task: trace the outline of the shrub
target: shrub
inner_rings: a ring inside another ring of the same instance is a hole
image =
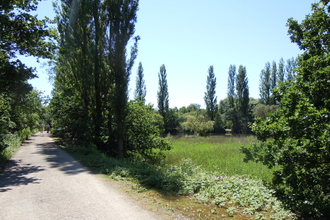
[[[171,149],[169,142],[165,139],[160,137],[161,132],[159,128],[159,115],[155,113],[150,105],[145,105],[141,102],[130,102],[128,106],[127,125],[125,147],[127,151],[127,155],[132,158],[132,157],[139,158],[152,164],[158,163],[160,161],[164,158],[162,151]]]
[[[207,132],[212,131],[214,128],[214,121],[207,121],[205,117],[203,115],[199,114],[195,115],[187,115],[186,118],[186,122],[182,123],[184,130],[192,131],[197,135],[206,136]]]

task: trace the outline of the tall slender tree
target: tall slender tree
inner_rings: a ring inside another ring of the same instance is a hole
[[[228,73],[228,81],[227,92],[227,96],[228,100],[229,108],[234,108],[235,103],[234,103],[236,92],[235,94],[235,89],[236,71],[236,66],[234,65],[230,65]]]
[[[236,85],[237,103],[237,110],[241,113],[243,117],[247,117],[249,112],[249,91],[248,80],[246,71],[246,67],[240,65],[238,71],[238,73],[236,81]]]
[[[206,110],[207,114],[210,119],[210,120],[214,121],[216,113],[217,113],[217,105],[216,86],[216,77],[215,77],[213,65],[211,65],[208,70],[208,72],[206,84],[206,91],[204,97],[205,104],[206,106]]]
[[[271,87],[270,85],[271,89],[270,87],[271,92],[270,103],[272,105],[276,105],[276,99],[273,93],[274,90],[277,85],[277,74],[278,70],[277,69],[277,65],[275,61],[272,62],[271,70],[270,81]]]
[[[118,154],[119,159],[124,159],[124,142],[126,125],[125,123],[125,119],[127,115],[128,89],[129,78],[134,61],[137,56],[137,45],[139,38],[138,36],[134,38],[135,42],[131,49],[130,59],[127,59],[126,50],[127,43],[133,36],[135,32],[135,24],[137,20],[138,0],[122,0],[114,1],[108,0],[106,3],[109,33],[108,39],[108,43],[110,70],[113,71],[114,77],[114,89],[112,99],[113,102],[114,116],[116,123]]]
[[[296,59],[292,57],[293,58],[288,59],[285,67],[286,71],[287,78],[285,79],[289,80],[293,80],[294,79],[296,75],[296,71],[295,70],[297,66],[297,59]]]
[[[260,75],[259,88],[260,94],[260,98],[263,104],[270,105],[271,101],[270,102],[271,90],[271,79],[270,81],[271,69],[270,64],[268,61],[265,65],[265,68],[261,71]]]
[[[136,100],[142,101],[143,103],[145,102],[146,92],[146,87],[144,78],[143,67],[141,62],[140,61],[138,68],[136,80],[136,87],[134,95]]]
[[[279,61],[278,67],[277,78],[277,84],[279,84],[285,81],[285,65],[284,60],[282,57]]]
[[[158,109],[159,112],[162,117],[163,117],[165,126],[165,132],[167,129],[167,125],[166,123],[167,119],[167,115],[169,111],[169,96],[167,80],[167,75],[165,65],[163,64],[160,68],[160,72],[158,73],[159,83],[158,81],[159,87],[159,89],[157,93]]]

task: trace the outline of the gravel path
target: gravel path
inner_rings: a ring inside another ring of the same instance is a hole
[[[24,142],[20,150],[16,153],[0,178],[0,220],[10,220],[37,219],[44,220],[49,219],[53,220],[74,219],[114,219],[118,220],[125,219],[136,219],[140,220],[161,219],[154,213],[144,210],[127,196],[110,186],[111,185],[101,178],[91,173],[64,151],[55,146],[52,139],[46,132],[34,134],[28,141]]]

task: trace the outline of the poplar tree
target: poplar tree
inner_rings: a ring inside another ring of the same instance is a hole
[[[206,84],[206,91],[204,97],[204,99],[206,107],[206,112],[210,120],[214,121],[217,111],[217,105],[216,86],[216,77],[215,77],[213,65],[211,65],[208,70],[208,74]]]
[[[236,66],[234,65],[230,65],[228,73],[227,96],[228,100],[229,108],[234,108],[234,103],[235,95],[235,89],[236,71]]]
[[[159,114],[163,117],[165,126],[165,132],[167,129],[167,122],[166,124],[167,119],[167,115],[169,111],[169,97],[167,79],[167,75],[165,66],[164,64],[160,67],[160,71],[158,74],[159,81],[158,84],[159,85],[157,94],[158,108]]]
[[[277,78],[277,84],[279,84],[285,81],[285,65],[284,60],[282,57],[279,61],[278,67]]]
[[[237,104],[237,110],[241,113],[243,117],[247,117],[248,116],[249,108],[249,91],[248,80],[246,71],[246,67],[240,65],[238,70],[238,74],[236,80],[236,84]]]
[[[297,59],[296,59],[292,57],[293,58],[287,59],[287,60],[285,68],[286,70],[286,74],[287,78],[285,78],[289,81],[294,79],[296,75],[296,73],[295,69],[297,66]]]
[[[140,61],[138,68],[136,80],[136,87],[134,95],[136,100],[142,101],[143,103],[145,102],[146,92],[146,87],[145,83],[143,69],[142,64]]]
[[[114,89],[112,95],[112,99],[114,114],[116,125],[116,134],[118,150],[118,158],[123,160],[125,152],[124,144],[126,125],[125,120],[128,113],[128,89],[129,77],[131,73],[131,69],[137,56],[137,45],[139,38],[138,36],[133,38],[135,31],[135,24],[137,20],[138,0],[118,0],[116,1],[106,1],[105,3],[109,31],[109,35],[107,39],[109,54],[108,59],[110,66],[110,70],[113,71],[113,79]],[[130,57],[128,59],[126,52],[126,46],[131,38],[135,41],[131,49]]]
[[[265,68],[261,71],[260,75],[259,88],[259,93],[261,101],[263,104],[270,105],[271,101],[270,99],[271,93],[271,79],[270,81],[271,71],[270,64],[268,61],[265,65]]]
[[[273,61],[272,64],[271,71],[270,84],[271,84],[270,88],[271,92],[270,103],[272,105],[276,105],[276,99],[273,93],[274,90],[277,84],[277,65],[275,61]]]

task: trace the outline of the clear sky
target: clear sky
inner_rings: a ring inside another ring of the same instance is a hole
[[[129,87],[131,100],[133,97],[138,63],[142,61],[147,92],[147,103],[152,103],[157,107],[158,75],[161,64],[166,65],[170,107],[178,107],[187,106],[192,103],[196,103],[204,107],[204,94],[206,90],[206,80],[209,66],[214,65],[214,71],[217,81],[216,89],[218,101],[226,97],[228,71],[230,64],[246,66],[251,98],[259,98],[259,75],[266,62],[278,61],[282,57],[285,61],[301,53],[296,44],[291,43],[286,27],[287,19],[292,17],[300,22],[311,10],[311,4],[317,0],[279,0],[275,1],[267,0],[238,0],[234,1],[216,0],[140,0],[139,10],[137,14],[136,34],[141,37],[139,44],[139,52],[133,68]],[[27,65],[36,67],[39,78],[29,81],[35,88],[49,94],[52,88],[45,70],[40,64],[36,64],[32,58],[26,58]],[[54,17],[50,0],[39,3],[38,15]]]

